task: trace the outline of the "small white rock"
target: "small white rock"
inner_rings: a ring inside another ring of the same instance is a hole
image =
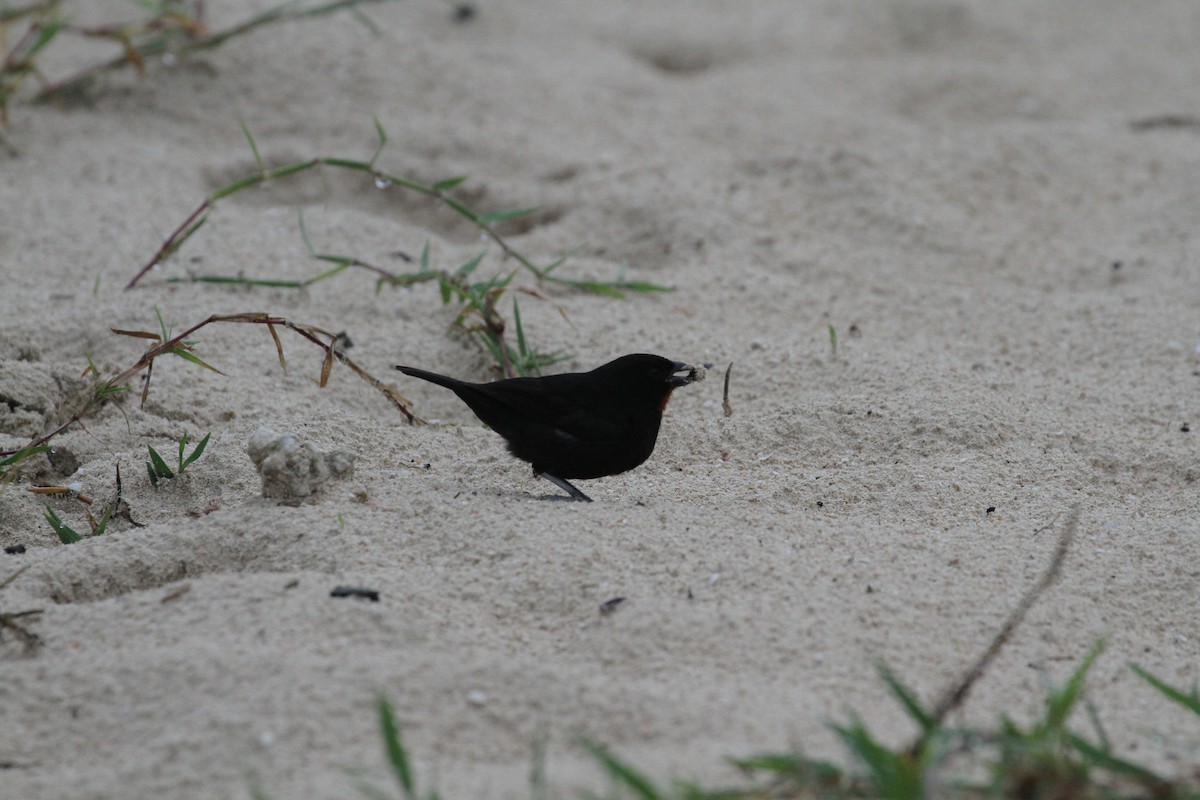
[[[352,476],[356,454],[342,449],[326,454],[307,443],[301,444],[291,435],[278,433],[264,426],[254,433],[247,446],[247,451],[262,479],[262,493],[264,497],[293,498],[309,496],[328,480]]]

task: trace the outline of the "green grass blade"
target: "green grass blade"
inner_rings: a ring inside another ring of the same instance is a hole
[[[578,248],[576,248],[564,254],[548,265],[536,271],[539,276],[544,277],[548,277],[552,272],[565,263],[568,259],[574,255]]]
[[[357,4],[351,6],[349,12],[352,17],[366,28],[372,34],[376,36],[383,36],[383,29],[358,8]]]
[[[524,331],[519,309],[519,304],[515,296],[513,298],[513,306],[514,324],[516,331],[518,343],[518,351],[523,361],[530,355],[530,353]]]
[[[458,268],[455,275],[464,276],[469,276],[479,265],[485,256],[487,254],[482,252],[470,259]]]
[[[371,163],[353,159],[347,159],[336,157],[326,157],[320,159],[320,162],[329,166],[343,168],[358,171],[373,172],[374,170]]]
[[[662,285],[644,281],[621,281],[611,284],[622,290],[640,293],[667,293],[676,291],[675,287]]]
[[[308,235],[304,219],[303,209],[298,209],[298,224],[302,240],[308,253],[312,257],[316,257],[316,252]]]
[[[581,279],[574,279],[542,275],[548,280],[554,283],[592,293],[623,300],[625,291],[642,293],[661,292],[673,292],[676,288],[640,281],[616,281],[610,282]]]
[[[433,280],[437,277],[432,274],[428,273],[414,272],[416,273],[405,273],[384,277],[377,278],[377,289],[383,285],[400,286],[409,286]]]
[[[112,385],[111,381],[107,381],[102,384],[98,385],[95,390],[95,396],[98,398],[104,398],[114,396],[131,390],[131,387],[127,384]]]
[[[480,217],[474,211],[464,204],[451,197],[442,195],[441,198],[444,203],[466,219],[476,224],[480,224]]]
[[[568,286],[589,293],[610,297],[616,299],[624,299],[624,294],[618,289],[611,284],[594,281],[561,278],[557,277],[552,277],[548,279],[560,285]]]
[[[318,260],[335,263],[337,266],[319,273],[304,281],[302,286],[309,286],[318,282],[334,276],[349,268],[352,264],[352,259],[344,257],[323,255],[317,257]]]
[[[166,279],[165,283],[204,283],[230,285],[259,286],[274,288],[292,288],[297,289],[305,287],[305,281],[278,279],[248,278],[241,276],[194,275],[184,278],[176,277]]]
[[[1092,648],[1063,688],[1050,694],[1047,700],[1047,710],[1044,725],[1047,730],[1059,731],[1064,728],[1066,721],[1083,692],[1086,676],[1096,659],[1104,649],[1105,643],[1102,638]]]
[[[875,741],[859,719],[855,719],[852,727],[832,726],[847,748],[869,770],[870,776],[875,785],[868,795],[885,797],[891,800],[907,800],[924,797],[921,775],[916,765],[902,752],[891,750]]]
[[[369,163],[373,166],[379,158],[387,144],[388,138],[385,130],[377,117],[372,117],[378,140],[378,146],[371,158]]]
[[[487,349],[492,359],[496,364],[501,366],[505,363],[504,352],[499,342],[494,335],[486,331],[476,331],[477,337]]]
[[[347,8],[352,9],[370,2],[381,2],[387,0],[336,0],[325,4],[301,10],[298,14],[301,18],[308,17],[317,17],[332,14]],[[293,3],[285,3],[281,8],[287,9],[293,6]]]
[[[927,737],[937,729],[938,724],[935,718],[922,708],[918,700],[908,688],[900,682],[885,664],[879,663],[877,667],[877,671],[907,712],[921,727],[924,737]]]
[[[276,180],[312,168],[318,163],[314,158],[307,161],[290,164],[275,168],[266,172],[264,176],[266,180]]]
[[[159,477],[166,478],[171,478],[175,477],[175,473],[170,469],[162,458],[152,446],[147,445],[148,447],[150,462],[153,466],[154,473]]]
[[[256,143],[253,137],[244,121],[239,121],[243,133],[248,142],[257,164],[261,173],[266,173],[266,167]]]
[[[181,234],[175,239],[163,253],[160,259],[159,263],[163,263],[167,260],[175,253],[204,225],[207,220],[207,212],[196,220]]]
[[[209,196],[210,200],[215,203],[218,200],[254,185],[261,183],[265,180],[265,176],[262,174],[249,175],[215,190]]]
[[[167,351],[189,362],[217,373],[222,374],[220,370],[208,364],[193,353],[181,346],[177,345]]]
[[[546,753],[547,745],[544,733],[539,733],[534,739],[532,745],[533,749],[530,766],[529,781],[531,800],[548,800],[546,773]]]
[[[97,525],[95,532],[96,537],[104,534],[111,517],[113,510],[113,506],[110,505],[106,505],[100,521]]]
[[[181,462],[180,471],[181,472],[192,463],[201,457],[210,439],[211,433],[209,431],[203,438],[187,458]]]
[[[1106,748],[1098,747],[1075,734],[1067,732],[1066,737],[1067,742],[1078,751],[1086,759],[1096,766],[1113,773],[1149,786],[1163,786],[1167,783],[1152,771],[1115,756]]]
[[[1084,706],[1094,730],[1098,738],[1100,747],[1106,751],[1111,751],[1111,742],[1100,718],[1099,713],[1094,704],[1090,700],[1085,702]]]
[[[439,193],[456,187],[468,180],[468,176],[462,175],[442,180],[435,183],[431,187],[434,192]]]
[[[829,762],[807,758],[799,754],[787,753],[772,754],[768,753],[741,759],[732,759],[731,763],[739,769],[749,773],[763,772],[780,781],[786,781],[788,785],[793,785],[802,790],[820,790],[846,784],[845,774],[841,768]]]
[[[81,541],[83,537],[74,530],[65,524],[53,509],[46,503],[44,515],[47,521],[58,536],[60,540],[63,544],[69,544]]]
[[[161,334],[161,341],[164,342],[168,341],[171,337],[169,328],[168,328],[160,311],[157,306],[154,306],[154,311],[160,326]]]
[[[0,467],[5,467],[14,465],[25,459],[44,452],[48,452],[51,448],[47,445],[43,445],[36,447],[22,449],[11,455],[0,460]]]
[[[480,224],[487,225],[492,225],[501,222],[529,215],[538,211],[540,207],[526,207],[482,213],[477,216],[477,220]]]
[[[37,36],[24,55],[24,60],[27,61],[37,54],[48,45],[67,24],[65,20],[55,19],[39,23],[39,30]]]
[[[387,188],[395,186],[407,189],[429,196],[436,196],[431,187],[408,178],[379,171],[372,168],[372,173],[377,185],[382,184],[382,188]],[[444,202],[446,198],[441,198]]]
[[[652,781],[629,765],[613,756],[604,747],[589,741],[585,740],[580,743],[581,747],[600,763],[603,768],[616,783],[629,789],[634,795],[642,800],[661,800],[664,796],[654,785]]]
[[[1137,665],[1131,663],[1131,669],[1140,677],[1168,699],[1184,707],[1200,717],[1200,693],[1194,683],[1190,695],[1168,684]]]
[[[399,728],[392,707],[385,695],[378,696],[377,705],[380,727],[384,742],[385,754],[395,776],[407,800],[416,800],[416,791],[410,763],[401,739]]]

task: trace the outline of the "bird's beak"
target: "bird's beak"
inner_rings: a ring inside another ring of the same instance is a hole
[[[706,374],[704,367],[696,365],[689,365],[682,362],[672,362],[673,370],[668,382],[672,389],[681,387],[704,379]]]

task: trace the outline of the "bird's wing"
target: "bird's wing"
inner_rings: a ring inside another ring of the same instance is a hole
[[[577,408],[555,419],[551,424],[556,433],[572,440],[610,443],[618,440],[627,435],[626,427],[609,418],[597,415],[585,409]]]
[[[478,385],[473,387],[481,395],[486,397],[520,419],[523,426],[535,425],[571,439],[585,441],[611,441],[624,435],[624,427],[604,413],[605,407],[603,400],[576,387],[573,374],[532,380],[517,379],[495,384]],[[503,433],[501,420],[494,422],[480,414],[481,418],[499,432]],[[560,377],[567,380],[554,380]]]

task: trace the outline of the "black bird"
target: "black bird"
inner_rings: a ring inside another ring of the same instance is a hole
[[[568,493],[571,499],[590,502],[590,498],[566,479],[592,479],[626,472],[645,462],[654,449],[664,409],[673,390],[704,378],[704,369],[650,354],[633,354],[620,357],[589,372],[506,379],[488,383],[472,383],[407,366],[395,366],[400,371],[453,390],[483,422],[506,439],[511,454],[532,464],[534,473],[549,480]]]

